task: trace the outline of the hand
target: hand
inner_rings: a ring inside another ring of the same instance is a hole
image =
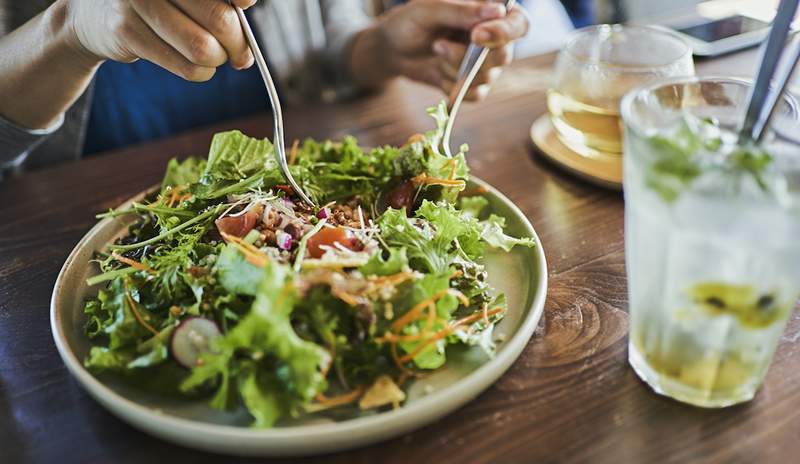
[[[499,76],[502,66],[511,62],[513,55],[513,41],[522,37],[527,33],[529,22],[523,9],[517,5],[508,11],[499,3],[470,0],[416,0],[390,11],[380,19],[378,25],[383,37],[386,65],[398,74],[439,87],[448,94],[452,92],[460,64],[470,41],[492,49],[465,98],[469,100],[479,100],[488,93],[489,85]]]
[[[109,59],[122,62],[131,62],[141,58],[152,62],[187,80],[199,82],[209,80],[214,74],[217,67],[228,61],[238,70],[252,65],[254,59],[248,45],[234,8],[224,0],[63,0],[66,4],[66,22],[72,32],[74,47],[98,60]],[[233,0],[233,4],[242,8],[247,8],[255,4],[257,0]]]

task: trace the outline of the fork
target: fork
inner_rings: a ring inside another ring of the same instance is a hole
[[[274,125],[274,139],[273,143],[277,162],[283,176],[293,189],[305,203],[316,208],[316,204],[312,200],[300,187],[294,179],[289,169],[285,149],[284,126],[281,106],[278,93],[264,57],[257,42],[256,38],[243,10],[234,6],[249,46],[254,56],[256,63],[268,92],[269,99],[272,109]]]
[[[466,94],[490,51],[488,48],[480,46],[471,42],[467,49],[458,71],[458,77],[449,98],[448,105],[448,114],[447,121],[441,142],[441,146],[445,154],[448,158],[452,158],[452,153],[450,147],[450,140],[456,117],[461,104]],[[508,12],[515,5],[516,0],[504,0],[503,2]]]

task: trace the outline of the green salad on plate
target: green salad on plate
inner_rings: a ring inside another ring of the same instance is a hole
[[[438,152],[446,115],[443,104],[430,111],[438,123],[435,130],[413,137],[402,147],[387,146],[365,150],[350,136],[340,142],[307,140],[290,148],[290,168],[294,177],[319,207],[305,205],[281,177],[270,141],[250,138],[235,130],[215,135],[207,159],[170,160],[160,188],[124,210],[111,210],[100,217],[132,216],[128,233],[94,255],[100,271],[87,282],[98,290],[85,304],[86,333],[93,345],[83,363],[93,374],[118,376],[135,385],[164,394],[208,399],[211,407],[226,410],[247,409],[254,427],[271,427],[282,418],[342,408],[365,410],[397,407],[404,402],[407,383],[447,364],[447,346],[472,345],[491,356],[495,349],[492,327],[506,314],[506,299],[489,285],[482,259],[486,249],[534,245],[533,240],[512,238],[504,233],[504,218],[484,213],[489,202],[477,192],[466,192],[465,146],[451,159]]]

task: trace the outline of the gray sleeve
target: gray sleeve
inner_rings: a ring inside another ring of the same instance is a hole
[[[22,163],[29,152],[45,140],[62,126],[64,119],[63,113],[59,120],[46,129],[31,130],[20,127],[8,121],[0,116],[0,172],[14,167]]]
[[[348,72],[346,64],[345,55],[350,44],[355,35],[370,25],[372,20],[365,10],[363,0],[320,0],[326,37],[326,45],[323,59],[337,90],[337,97],[345,97],[357,91]]]

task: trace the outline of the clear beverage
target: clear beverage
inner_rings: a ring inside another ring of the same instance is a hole
[[[584,147],[588,147],[608,153],[622,153],[622,134],[621,122],[617,99],[601,99],[581,101],[570,95],[566,95],[556,90],[549,90],[547,97],[547,103],[552,122],[562,141],[573,150],[580,153],[586,151]]]
[[[694,75],[694,68],[690,49],[683,40],[663,29],[643,26],[599,25],[578,30],[557,58],[554,69],[552,86],[548,93],[548,110],[559,139],[572,150],[585,156],[595,156],[598,151],[607,154],[622,154],[622,127],[619,110],[620,99],[630,89],[652,82],[660,78]]]
[[[721,407],[752,399],[762,381],[800,292],[800,145],[795,141],[774,139],[761,147],[739,147],[734,134],[723,129],[737,127],[747,93],[747,84],[735,80],[709,79],[680,81],[634,92],[623,101],[623,113],[626,124],[624,168],[625,208],[625,239],[630,321],[629,361],[639,376],[657,392],[691,404],[706,407]],[[791,109],[785,106],[780,117],[797,131],[797,121]],[[711,126],[705,122],[712,119],[719,122]]]

